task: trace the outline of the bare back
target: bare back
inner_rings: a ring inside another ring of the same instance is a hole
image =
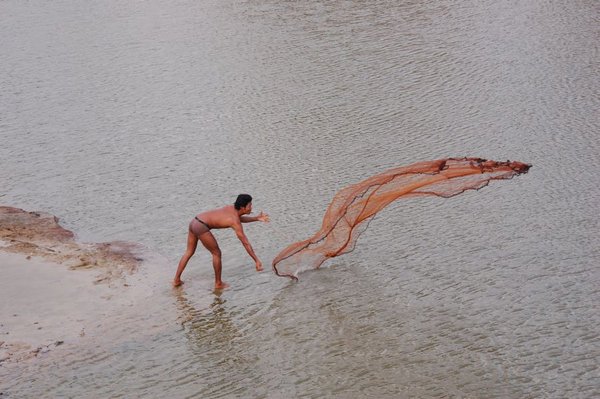
[[[212,229],[233,228],[233,227],[241,224],[240,217],[238,212],[233,205],[229,205],[224,207],[200,213],[196,216],[205,223]]]

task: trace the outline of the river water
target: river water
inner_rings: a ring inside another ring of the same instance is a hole
[[[6,1],[0,3],[0,204],[53,213],[83,241],[137,241],[166,259],[162,269],[142,270],[138,276],[151,291],[107,314],[85,337],[5,373],[0,384],[3,397],[394,398],[466,397],[471,398],[590,398],[600,396],[600,276],[599,77],[600,9],[595,1],[287,1]],[[254,195],[254,208],[271,214],[271,224],[246,224],[246,232],[266,266],[289,243],[310,237],[318,229],[327,204],[339,189],[392,167],[452,156],[471,156],[533,163],[530,173],[449,199],[427,198],[398,201],[381,212],[360,239],[354,252],[327,262],[321,270],[303,273],[296,284],[268,272],[258,273],[232,231],[216,231],[224,256],[224,278],[232,287],[221,294],[213,293],[210,254],[200,249],[184,274],[184,289],[172,290],[169,284],[185,245],[188,221],[198,212],[232,202],[241,191]]]

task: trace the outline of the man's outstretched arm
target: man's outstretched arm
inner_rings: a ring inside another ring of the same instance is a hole
[[[262,271],[262,263],[256,255],[250,243],[243,230],[241,223],[233,226],[233,230],[234,229],[238,238],[242,243],[248,253],[255,262],[257,271]]]
[[[269,222],[270,218],[268,214],[266,214],[261,211],[259,215],[257,216],[241,216],[239,220],[243,223],[247,223],[259,221],[265,222]]]

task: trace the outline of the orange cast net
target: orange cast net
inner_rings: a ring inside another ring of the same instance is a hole
[[[398,167],[371,177],[363,181],[344,188],[335,195],[324,216],[321,229],[309,239],[291,244],[277,255],[272,264],[276,275],[297,279],[298,272],[319,268],[325,260],[352,251],[360,235],[367,227],[370,220],[383,208],[397,199],[422,196],[435,196],[449,198],[470,189],[477,190],[487,185],[491,180],[508,179],[528,171],[531,165],[514,161],[499,162],[477,158],[451,158],[438,160],[420,162],[408,166]]]

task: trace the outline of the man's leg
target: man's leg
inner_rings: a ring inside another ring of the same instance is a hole
[[[178,286],[183,283],[180,278],[182,273],[187,265],[188,261],[194,254],[196,250],[198,240],[196,236],[190,231],[188,233],[187,246],[186,250],[179,263],[175,277],[173,282],[173,286]]]
[[[222,263],[221,258],[221,251],[215,238],[213,234],[209,231],[200,235],[199,239],[205,247],[212,255],[212,259],[213,267],[215,275],[215,289],[223,289],[228,287],[229,285],[222,281],[221,278]]]

